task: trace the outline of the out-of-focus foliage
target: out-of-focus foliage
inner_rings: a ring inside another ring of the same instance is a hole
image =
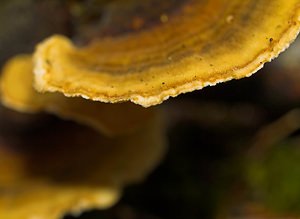
[[[269,152],[263,160],[259,161],[251,161],[247,164],[249,169],[248,181],[254,194],[254,198],[256,198],[268,207],[277,212],[281,212],[300,213],[299,202],[300,204],[300,161],[299,138],[295,141],[290,140],[278,145],[274,145],[274,149]]]

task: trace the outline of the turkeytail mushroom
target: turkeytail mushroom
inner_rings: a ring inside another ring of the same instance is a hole
[[[103,2],[103,20],[97,33],[98,37],[84,46],[77,46],[68,38],[58,35],[49,38],[39,44],[33,56],[20,56],[13,59],[6,65],[1,83],[1,100],[3,104],[18,111],[36,113],[44,110],[63,118],[74,120],[89,127],[94,127],[98,132],[68,125],[49,130],[16,142],[0,142],[0,215],[6,219],[27,218],[57,219],[67,212],[77,213],[90,208],[107,208],[118,200],[123,186],[140,180],[158,163],[164,151],[164,141],[159,119],[153,109],[145,109],[127,104],[108,105],[94,101],[111,103],[129,101],[147,107],[158,104],[169,98],[221,82],[246,77],[251,75],[289,46],[296,37],[300,28],[300,0],[247,0],[243,1],[237,0],[188,0],[184,1],[172,0],[161,1],[155,0],[137,1],[131,0],[125,1],[118,0]],[[98,134],[99,132],[117,136],[112,139]],[[36,89],[39,93],[32,88],[32,83]],[[89,138],[89,146],[85,140]]]
[[[288,47],[291,42],[296,38],[300,28],[300,0],[248,0],[244,1],[236,0],[231,1],[219,0],[204,1],[200,0],[179,2],[168,0],[169,5],[160,16],[155,19],[149,15],[156,14],[162,4],[158,4],[156,9],[149,8],[145,15],[137,12],[145,5],[149,5],[149,1],[142,2],[134,1],[114,1],[103,8],[106,23],[101,26],[98,35],[102,36],[83,47],[76,47],[68,38],[59,35],[51,37],[38,45],[34,58],[35,87],[39,91],[61,92],[67,96],[79,96],[96,101],[111,102],[131,101],[146,107],[158,104],[171,97],[233,79],[237,79],[250,76]],[[138,16],[131,16],[136,12]]]

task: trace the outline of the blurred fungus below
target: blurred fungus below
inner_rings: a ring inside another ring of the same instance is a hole
[[[86,100],[74,98],[70,99],[58,94],[38,94],[32,87],[32,65],[28,56],[20,56],[11,61],[4,69],[1,82],[1,92],[3,103],[8,106],[21,112],[37,112],[46,110],[64,118],[69,118],[86,125],[94,128],[97,132],[78,126],[66,123],[62,123],[45,130],[38,131],[33,135],[19,136],[18,140],[5,141],[1,145],[1,152],[0,187],[4,192],[0,198],[0,215],[6,218],[31,218],[35,215],[44,218],[60,218],[67,212],[80,213],[83,209],[96,207],[101,208],[109,207],[117,201],[124,185],[140,181],[159,161],[165,150],[163,134],[156,110],[146,110],[140,107],[126,104],[109,105],[102,103],[92,104]],[[101,132],[111,135],[118,136],[111,138],[101,135]],[[127,118],[119,115],[127,112]],[[50,193],[52,197],[50,201],[48,198]],[[111,118],[108,123],[107,118]],[[115,107],[119,108],[116,112]]]
[[[257,71],[287,48],[297,36],[300,28],[300,0],[247,0],[243,1],[237,0],[228,1],[222,0],[168,0],[164,1],[152,0],[139,1],[135,0],[105,0],[83,1],[69,0],[64,2],[52,1],[50,8],[58,10],[57,21],[49,19],[47,24],[53,28],[52,33],[66,34],[69,36],[42,34],[42,38],[49,37],[38,44],[32,55],[17,55],[4,65],[0,82],[2,104],[6,107],[27,114],[30,118],[15,128],[5,116],[11,114],[6,110],[0,110],[1,131],[0,140],[0,219],[36,219],[55,219],[63,217],[67,212],[76,215],[88,209],[107,209],[118,201],[125,186],[139,182],[146,177],[161,160],[165,150],[165,137],[161,118],[158,108],[143,108],[159,104],[170,97],[200,89],[206,86],[212,86],[218,83],[250,76]],[[23,1],[23,8],[31,8],[31,4],[40,6],[33,10],[39,17],[46,7],[39,1]],[[19,51],[17,47],[4,57],[0,57],[4,61]],[[45,117],[44,113],[49,113],[67,121]],[[34,15],[24,23],[34,25]],[[8,35],[13,33],[19,24],[14,24]],[[8,0],[1,7],[8,11]],[[9,42],[11,37],[4,37],[2,42]],[[266,167],[274,165],[271,158]],[[36,44],[36,36],[30,36]],[[267,194],[264,201],[268,203]],[[23,28],[29,26],[20,24]]]
[[[93,208],[108,208],[118,200],[123,186],[132,183],[138,183],[159,161],[164,151],[163,140],[158,127],[152,123],[134,133],[113,139],[105,137],[94,131],[68,122],[58,121],[48,127],[53,131],[46,129],[30,134],[11,136],[19,139],[1,142],[0,177],[0,218],[31,218],[35,217],[42,218],[60,218],[67,213],[77,214],[86,209]]]

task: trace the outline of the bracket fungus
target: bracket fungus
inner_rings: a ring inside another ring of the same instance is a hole
[[[129,184],[139,182],[160,162],[165,150],[165,145],[161,123],[157,111],[153,109],[147,110],[133,104],[115,104],[95,103],[79,98],[68,98],[60,94],[39,94],[32,87],[33,76],[31,55],[20,55],[9,61],[4,68],[0,83],[2,103],[8,107],[21,112],[34,113],[45,111],[67,119],[75,121],[88,127],[93,127],[94,131],[86,127],[62,124],[50,131],[48,129],[39,131],[33,136],[24,137],[16,135],[14,141],[6,141],[0,138],[0,218],[10,219],[25,218],[38,218],[53,219],[60,218],[67,213],[77,214],[86,209],[97,208],[105,208],[109,207],[118,201],[123,187]],[[88,144],[85,139],[89,139]]]
[[[141,11],[145,5],[149,6],[149,2],[157,1],[141,1],[113,1],[104,6],[105,24],[100,25],[98,34],[99,38],[82,47],[75,46],[68,38],[58,35],[51,37],[38,45],[34,58],[35,87],[38,91],[49,92],[57,91],[69,96],[81,96],[87,99],[105,102],[114,102],[131,101],[146,107],[158,104],[170,97],[233,79],[243,78],[251,75],[289,46],[296,37],[300,28],[300,0],[276,0],[272,1],[262,0],[231,1],[221,0],[192,0],[181,2],[173,0],[169,0],[164,4],[158,4],[157,9],[148,8],[144,16]],[[154,19],[152,15],[160,11],[160,5],[167,5],[159,19]],[[128,28],[130,21],[132,28]]]
[[[39,131],[33,135],[21,137],[17,135],[18,141],[0,143],[0,219],[30,219],[34,218],[53,219],[61,218],[67,213],[78,214],[87,209],[95,208],[102,209],[109,207],[117,202],[125,185],[138,182],[146,176],[161,159],[165,149],[164,142],[158,121],[154,118],[141,128],[130,134],[113,138],[109,138],[99,135],[99,133],[81,126],[75,126],[71,123],[58,123],[50,133],[48,129]]]
[[[45,111],[62,118],[72,120],[95,130],[86,129],[82,126],[67,126],[57,127],[48,132],[41,130],[38,135],[14,142],[3,142],[0,137],[0,218],[10,219],[21,218],[36,218],[55,219],[63,216],[66,212],[77,213],[90,208],[107,208],[118,200],[123,186],[140,180],[158,163],[165,149],[164,138],[155,108],[145,109],[130,103],[106,104],[111,103],[130,101],[145,107],[159,104],[168,98],[230,80],[246,77],[251,75],[289,46],[296,37],[300,29],[300,0],[233,0],[229,1],[221,0],[168,0],[164,1],[154,0],[137,1],[133,0],[115,0],[113,1],[101,1],[102,17],[98,30],[94,31],[95,39],[82,46],[77,45],[65,36],[57,35],[48,38],[38,45],[33,55],[21,55],[14,58],[5,65],[0,83],[1,87],[1,102],[6,106],[21,112],[36,113]],[[84,140],[89,138],[89,146]]]

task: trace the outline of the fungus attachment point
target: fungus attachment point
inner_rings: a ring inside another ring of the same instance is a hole
[[[157,16],[158,22],[147,21],[152,11],[146,13],[148,17],[144,18],[139,13],[139,19],[144,21],[142,26],[130,31],[119,25],[119,21],[126,20],[129,15],[124,12],[133,13],[130,9],[131,4],[126,5],[126,10],[121,10],[123,4],[119,1],[114,1],[114,7],[104,7],[106,20],[114,30],[111,36],[109,31],[100,31],[100,37],[84,47],[78,48],[68,39],[62,36],[54,36],[41,43],[36,50],[34,57],[35,86],[40,91],[61,92],[68,96],[79,96],[97,101],[108,102],[132,101],[145,107],[158,104],[170,97],[233,79],[237,79],[249,76],[262,67],[264,63],[274,58],[288,46],[297,36],[300,26],[300,0],[247,0],[243,1],[237,0],[228,1],[224,0],[212,0],[206,1],[200,0],[179,2],[170,0],[166,2],[179,6],[168,10],[161,11]],[[144,4],[137,1],[129,1],[136,2],[132,5]],[[165,85],[161,87],[161,81],[165,81]],[[152,10],[155,15],[157,10]],[[116,14],[118,19],[113,19]],[[272,42],[268,40],[272,36]]]

